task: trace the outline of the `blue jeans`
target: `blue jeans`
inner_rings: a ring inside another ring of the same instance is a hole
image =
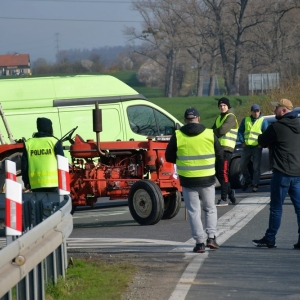
[[[243,176],[246,182],[250,183],[252,182],[254,186],[255,185],[259,185],[260,179],[260,167],[261,161],[262,149],[257,146],[247,146],[243,148],[243,149],[241,157],[241,161],[240,163]],[[253,181],[252,181],[248,168],[248,164],[251,160],[251,156],[252,157],[253,165]]]
[[[287,175],[274,169],[271,181],[271,195],[270,208],[269,223],[269,227],[266,231],[265,236],[268,241],[275,244],[276,236],[277,232],[280,227],[282,214],[282,209],[283,203],[288,192],[294,207],[297,218],[298,228],[300,228],[300,176],[295,177]]]

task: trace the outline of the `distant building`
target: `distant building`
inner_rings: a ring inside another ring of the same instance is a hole
[[[31,73],[30,66],[30,59],[29,54],[22,54],[14,53],[16,54],[12,54],[0,55],[0,75],[5,76],[24,75],[28,75]]]

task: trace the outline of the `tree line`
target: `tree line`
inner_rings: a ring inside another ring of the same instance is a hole
[[[132,51],[148,59],[148,75],[153,77],[158,82],[164,82],[165,97],[176,96],[191,68],[196,72],[196,96],[202,96],[204,75],[209,77],[209,95],[213,95],[216,77],[218,74],[222,76],[228,95],[246,94],[248,74],[259,73],[279,73],[282,81],[299,73],[300,19],[299,9],[300,0],[159,0],[134,0],[132,4],[133,9],[140,13],[143,19],[142,30],[130,26],[125,29]]]

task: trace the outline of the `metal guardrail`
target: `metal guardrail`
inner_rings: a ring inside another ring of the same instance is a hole
[[[73,219],[70,213],[72,208],[70,195],[59,196],[57,193],[25,193],[22,195],[23,207],[23,235],[16,239],[5,247],[0,252],[0,299],[11,299],[11,289],[16,285],[17,300],[21,300],[44,299],[44,284],[50,280],[56,283],[58,275],[65,276],[65,271],[67,267],[67,257],[66,240],[72,232],[73,226]],[[5,194],[0,194],[0,219],[3,213]]]

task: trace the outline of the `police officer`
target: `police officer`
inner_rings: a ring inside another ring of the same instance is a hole
[[[228,197],[232,204],[236,204],[235,190],[231,189],[229,179],[229,167],[233,151],[235,147],[238,129],[238,124],[237,119],[235,115],[234,110],[230,105],[229,99],[223,96],[218,102],[218,107],[221,113],[216,119],[214,124],[212,128],[216,136],[217,136],[224,151],[224,156],[222,162],[216,162],[216,174],[219,181],[221,185],[221,199],[218,199],[217,206],[228,206],[227,198]]]
[[[243,119],[239,127],[238,132],[238,139],[242,144],[243,149],[241,157],[241,163],[240,163],[244,181],[242,188],[243,191],[247,190],[248,186],[252,186],[252,192],[258,192],[258,187],[260,179],[260,168],[262,149],[258,144],[258,136],[268,128],[268,122],[262,116],[259,105],[254,103],[251,107],[251,115]],[[253,168],[253,182],[248,169],[248,165],[251,159],[252,156]]]
[[[205,253],[205,246],[213,249],[220,248],[216,241],[217,211],[215,204],[215,160],[221,160],[223,156],[223,150],[217,138],[211,129],[207,129],[204,125],[199,124],[200,118],[198,111],[195,108],[191,107],[185,111],[184,118],[185,125],[172,136],[166,149],[165,156],[167,161],[176,164],[180,182],[183,189],[183,196],[188,213],[192,235],[196,242],[196,246],[192,250],[197,253]],[[205,217],[207,239],[206,240],[201,218],[201,206],[200,199],[202,200]]]
[[[32,138],[28,139],[25,143],[21,163],[22,178],[24,183],[25,188],[37,192],[56,192],[58,185],[58,172],[56,155],[64,156],[62,145],[60,141],[53,136],[52,120],[45,118],[37,118],[37,128],[38,132],[34,133]]]

